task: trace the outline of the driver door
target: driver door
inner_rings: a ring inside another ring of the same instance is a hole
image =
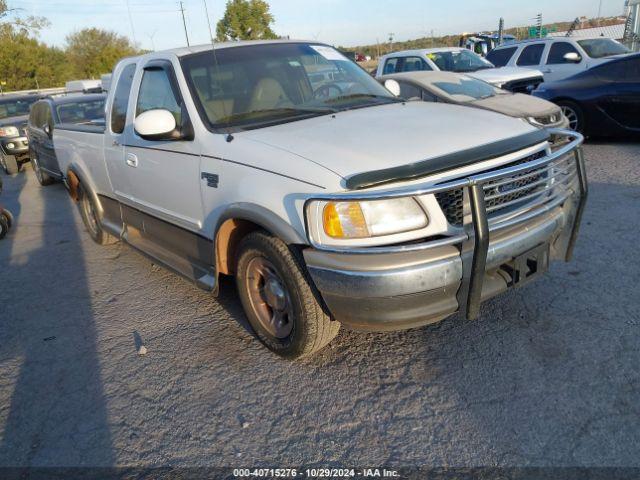
[[[169,60],[152,60],[144,66],[137,86],[132,111],[134,121],[129,122],[125,130],[125,163],[133,189],[134,207],[139,220],[136,226],[140,238],[130,237],[131,243],[142,242],[139,247],[185,275],[195,280],[206,276],[213,260],[212,245],[206,240],[203,228],[204,216],[201,195],[200,152],[192,134],[173,139],[154,140],[142,138],[135,130],[135,119],[141,114],[150,110],[162,109],[172,113],[181,132],[193,131],[173,67]]]

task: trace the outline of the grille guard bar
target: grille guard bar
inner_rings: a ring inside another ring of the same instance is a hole
[[[489,246],[490,229],[483,188],[486,183],[546,165],[573,152],[575,158],[579,187],[579,200],[567,247],[566,260],[571,260],[588,194],[588,186],[583,152],[580,147],[584,140],[582,135],[573,131],[561,129],[548,129],[547,132],[558,137],[564,137],[569,141],[546,156],[526,163],[473,175],[436,185],[420,185],[371,191],[350,191],[333,194],[325,194],[315,195],[305,203],[305,220],[308,226],[307,209],[308,203],[313,200],[355,201],[366,200],[375,200],[432,194],[460,188],[464,189],[464,233],[418,244],[357,248],[331,247],[316,244],[309,235],[309,242],[314,248],[335,253],[365,254],[392,253],[424,250],[450,245],[461,245],[461,255],[463,266],[462,284],[457,295],[460,312],[464,313],[468,319],[475,319],[479,315],[484,276]],[[533,215],[522,215],[527,219]]]

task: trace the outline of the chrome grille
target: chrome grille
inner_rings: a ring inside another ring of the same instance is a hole
[[[485,204],[489,220],[492,220],[503,215],[507,215],[518,209],[542,198],[555,197],[567,188],[576,177],[575,165],[571,157],[558,160],[549,164],[522,171],[514,175],[484,184]],[[463,224],[463,189],[457,189],[449,191],[436,193],[435,196],[447,220],[452,225],[460,228]],[[518,161],[483,173],[488,173],[506,168],[520,165],[537,160],[545,156],[545,152],[541,151]]]
[[[501,87],[504,89],[516,93],[530,94],[537,89],[540,84],[544,82],[542,77],[535,77],[533,78],[524,79],[520,80],[516,80],[508,82]]]

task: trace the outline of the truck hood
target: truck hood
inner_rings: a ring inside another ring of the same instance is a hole
[[[467,75],[498,86],[511,81],[539,77],[543,77],[542,72],[534,69],[515,67],[502,67],[500,68],[495,68],[479,70],[475,72],[466,73]]]
[[[5,126],[15,126],[19,128],[25,126],[28,120],[28,115],[23,116],[17,116],[0,119],[0,126],[4,127]]]
[[[479,108],[486,109],[514,117],[545,117],[555,113],[560,114],[562,110],[558,106],[550,102],[530,95],[520,94],[509,94],[505,95],[499,95],[492,97],[471,102],[469,104]]]
[[[321,166],[344,178],[358,173],[395,167],[433,158],[519,136],[537,130],[526,122],[485,110],[453,105],[415,101],[358,109],[270,127],[243,132],[235,135],[240,139],[256,142],[294,154]],[[301,173],[305,169],[288,164],[283,166],[290,176],[296,167]]]

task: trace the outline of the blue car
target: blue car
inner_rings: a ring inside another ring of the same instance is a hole
[[[551,101],[560,106],[570,123],[570,127],[588,136],[638,136],[640,132],[640,54],[631,54],[610,61],[563,80],[543,83],[532,95]]]

